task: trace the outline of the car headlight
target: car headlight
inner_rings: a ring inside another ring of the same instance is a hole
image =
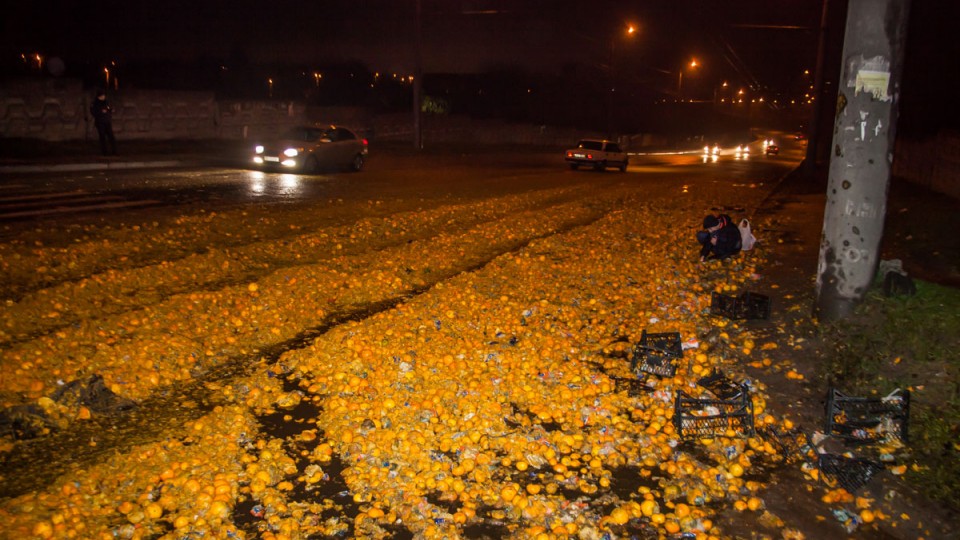
[[[299,153],[297,149],[293,148],[289,148],[285,150],[284,151],[284,155],[288,157],[296,157]]]
[[[255,153],[258,154],[262,154],[264,151],[264,146],[262,145],[259,145],[255,146]]]

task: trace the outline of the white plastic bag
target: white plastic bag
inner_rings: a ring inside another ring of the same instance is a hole
[[[741,251],[747,251],[752,250],[756,242],[756,239],[751,230],[750,222],[745,218],[743,218],[738,226],[741,236]]]

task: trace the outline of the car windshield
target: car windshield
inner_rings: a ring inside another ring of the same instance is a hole
[[[305,142],[315,142],[325,137],[328,138],[327,129],[306,127],[297,127],[287,130],[281,137],[281,139]]]
[[[602,142],[598,141],[583,140],[579,142],[578,147],[589,150],[598,150],[596,151],[602,150],[603,146]]]

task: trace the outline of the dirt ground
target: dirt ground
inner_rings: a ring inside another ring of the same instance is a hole
[[[770,407],[791,419],[805,432],[822,429],[827,382],[818,378],[818,365],[830,351],[819,338],[811,315],[815,299],[815,285],[826,190],[826,171],[820,171],[812,181],[797,173],[790,174],[754,214],[753,222],[759,239],[771,253],[769,266],[762,270],[775,297],[770,321],[757,321],[755,331],[786,333],[794,347],[769,351],[773,368],[751,369],[757,378],[763,380],[772,399]],[[806,539],[835,538],[918,538],[935,539],[958,538],[957,516],[930,501],[916,489],[886,470],[871,480],[858,495],[873,498],[891,519],[857,526],[848,533],[837,515],[831,515],[822,501],[824,490],[813,489],[797,464],[772,472],[773,479],[764,495],[768,514],[730,512],[724,518],[724,528],[738,538],[781,538],[781,534],[773,527],[778,516],[791,526],[802,524],[799,530]],[[890,186],[881,259],[900,259],[910,277],[947,286],[960,286],[960,246],[955,235],[944,235],[941,231],[960,228],[960,202],[895,178]],[[787,376],[789,366],[804,377],[800,380]]]

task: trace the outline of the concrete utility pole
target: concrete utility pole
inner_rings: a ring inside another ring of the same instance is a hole
[[[815,313],[821,320],[837,320],[849,315],[871,286],[879,263],[879,249],[882,238],[891,165],[893,155],[909,6],[909,0],[849,0],[843,52],[843,62],[838,91],[823,230],[820,246]]]
[[[422,106],[422,80],[423,76],[422,59],[422,9],[421,0],[415,0],[415,63],[413,87],[413,136],[415,149],[419,151],[423,149],[422,138],[422,120],[421,116]]]

